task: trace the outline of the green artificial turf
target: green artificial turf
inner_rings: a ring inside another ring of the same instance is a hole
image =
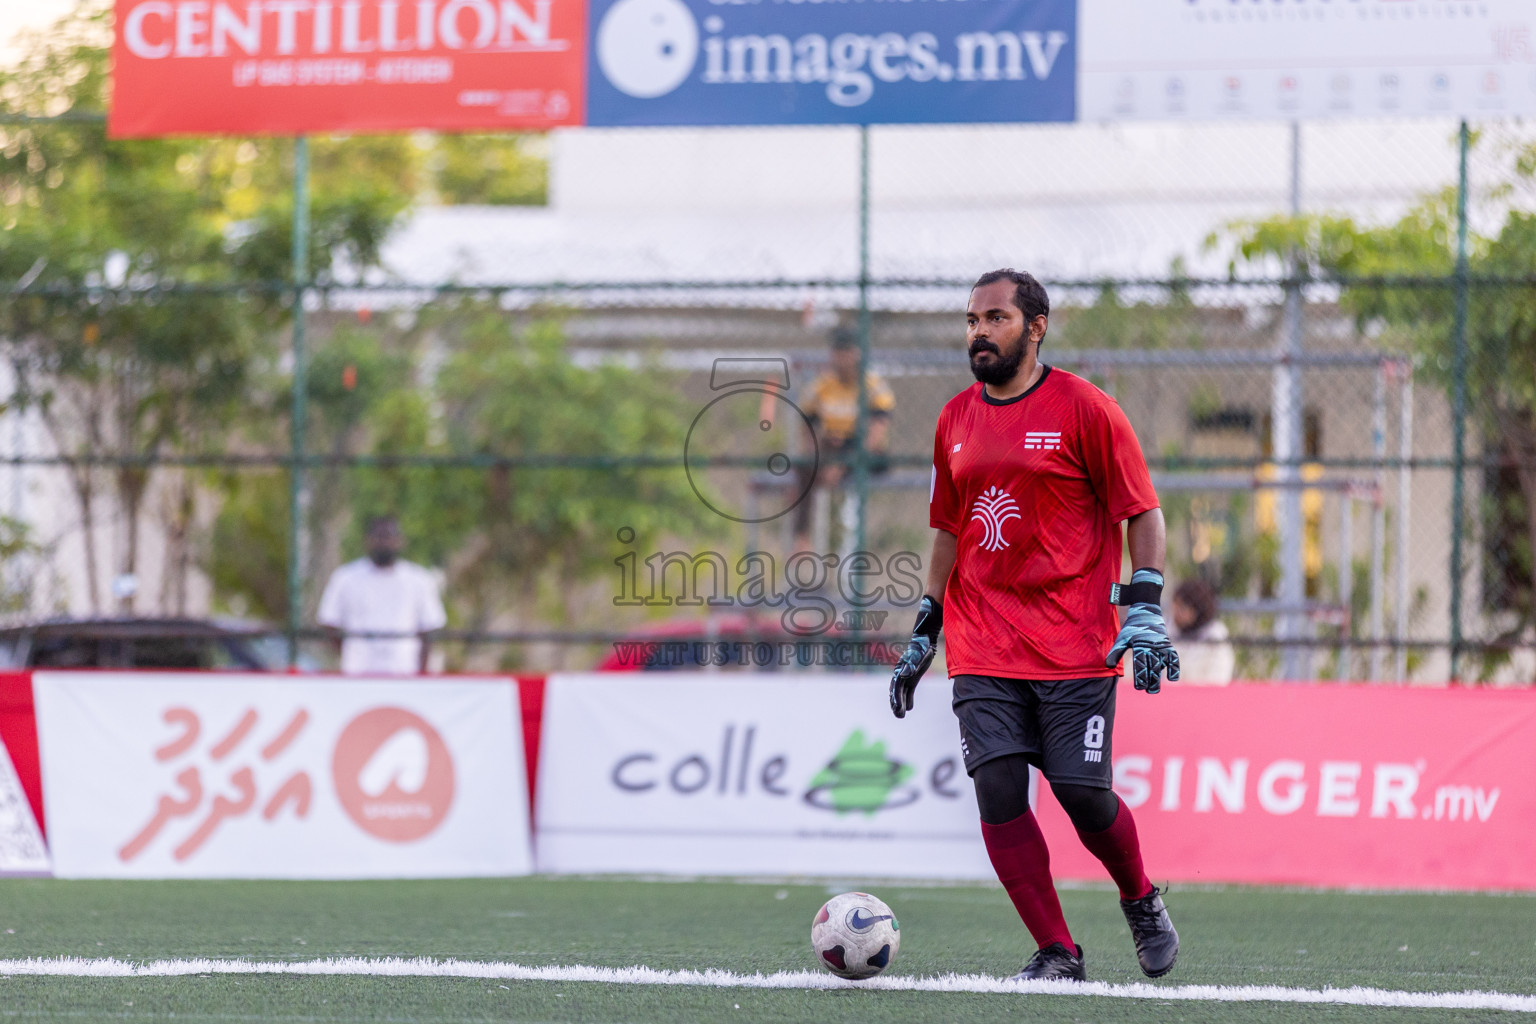
[[[301,960],[336,955],[495,959],[530,965],[648,966],[660,969],[720,968],[739,973],[816,969],[808,951],[809,920],[835,886],[554,879],[354,883],[0,881],[0,959],[65,956],[126,958],[199,957]],[[216,976],[166,979],[6,978],[0,981],[0,1019],[235,1021],[983,1021],[1467,1021],[1532,1019],[1528,1014],[1256,1004],[1174,1003],[1106,998],[857,991],[793,991],[363,977]],[[1303,988],[1366,986],[1414,991],[1489,991],[1536,996],[1536,898],[1525,896],[1322,893],[1231,888],[1172,892],[1167,901],[1184,943],[1178,967],[1159,984],[1276,985]],[[974,973],[1005,976],[1017,970],[1031,945],[1000,888],[874,885],[901,917],[903,944],[892,974]],[[1062,901],[1093,979],[1117,983],[1143,980],[1112,891],[1064,890]]]

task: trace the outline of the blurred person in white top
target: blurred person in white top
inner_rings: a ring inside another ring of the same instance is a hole
[[[1193,685],[1228,685],[1232,680],[1235,667],[1235,652],[1225,625],[1218,617],[1219,600],[1215,588],[1204,579],[1193,578],[1182,581],[1174,593],[1172,616],[1174,628],[1173,636],[1181,661],[1181,682]]]
[[[323,593],[317,617],[320,624],[332,631],[341,644],[341,672],[350,675],[410,675],[426,672],[431,633],[446,626],[446,615],[435,578],[426,568],[400,558],[405,541],[397,520],[390,515],[370,520],[366,536],[367,557],[342,565],[332,575]]]

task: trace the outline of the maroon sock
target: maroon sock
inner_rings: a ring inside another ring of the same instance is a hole
[[[1102,862],[1119,888],[1122,899],[1138,899],[1149,894],[1153,887],[1144,870],[1137,831],[1131,811],[1117,795],[1118,813],[1110,827],[1100,832],[1088,833],[1078,830],[1079,838],[1087,849]]]
[[[983,838],[994,869],[1023,921],[1040,949],[1060,941],[1068,950],[1075,950],[1050,873],[1048,849],[1035,817],[1029,809],[1021,815],[1005,824],[981,823]]]

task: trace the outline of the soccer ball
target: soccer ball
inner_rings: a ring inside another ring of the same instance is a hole
[[[818,962],[832,973],[846,979],[861,980],[875,976],[888,967],[895,957],[900,945],[899,923],[888,906],[876,897],[863,892],[848,892],[834,897],[821,908],[813,920],[812,933],[812,951]]]

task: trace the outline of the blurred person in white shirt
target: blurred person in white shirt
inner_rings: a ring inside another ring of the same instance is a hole
[[[1181,682],[1193,685],[1228,685],[1232,680],[1235,667],[1235,650],[1230,642],[1228,630],[1218,616],[1219,600],[1215,588],[1204,579],[1194,578],[1182,581],[1174,593],[1172,616],[1174,628],[1173,637],[1181,662]]]
[[[341,672],[350,675],[411,675],[426,672],[431,633],[446,626],[446,616],[435,577],[423,566],[401,559],[405,538],[395,517],[385,516],[370,520],[365,541],[367,557],[342,565],[333,573],[323,593],[317,617],[320,624],[333,631],[341,643]]]

